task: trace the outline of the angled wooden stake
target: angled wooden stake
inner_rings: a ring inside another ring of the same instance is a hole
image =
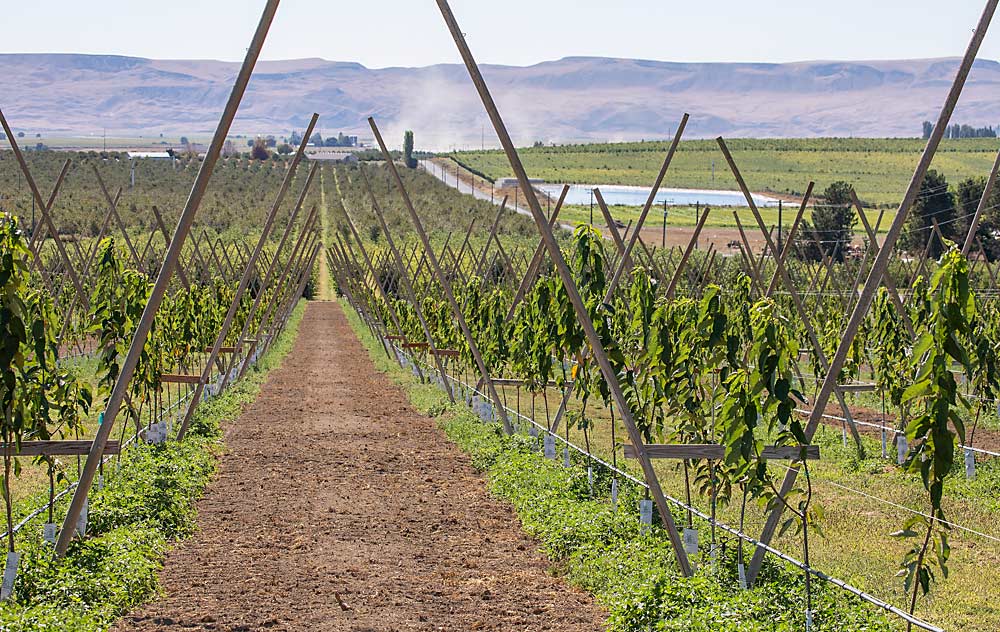
[[[815,183],[811,181],[807,184],[807,188],[790,230],[785,238],[785,242],[782,246],[780,256],[780,262],[784,264],[791,250],[791,245],[794,244],[797,233],[814,188]],[[773,293],[779,280],[779,275],[777,267],[776,268],[767,289],[768,296]]]
[[[618,255],[625,260],[627,270],[631,269],[633,264],[631,254],[626,252],[624,242],[620,234],[616,223],[598,187],[593,190],[595,199],[596,199],[603,215],[610,234],[615,245]]]
[[[368,252],[363,243],[347,208],[346,202],[342,200],[341,206],[349,227],[351,233],[360,250],[368,272],[372,279],[372,283],[377,289],[385,304],[397,334],[402,334],[402,326],[396,309],[390,297],[381,283]],[[393,346],[394,355],[401,364],[401,359],[395,351],[395,347]]]
[[[71,264],[65,248],[48,212],[49,205],[43,198],[32,176],[18,144],[1,110],[0,112],[0,122],[13,152],[38,207],[41,211],[41,220],[48,234],[52,237],[57,249],[60,259],[78,294],[82,297],[86,293],[75,270]],[[60,177],[64,176],[68,164],[65,164]],[[58,186],[53,191],[52,201],[58,190]],[[57,184],[61,184],[61,179]]]
[[[745,231],[739,218],[737,211],[733,210],[733,215],[736,222],[742,244],[741,251],[744,255],[745,260],[753,284],[757,289],[761,297],[765,296],[764,289],[761,283],[761,273],[755,261],[755,257],[746,235]]]
[[[474,272],[474,276],[479,276],[489,248],[495,236],[504,213],[508,198],[504,196],[494,220],[492,224],[486,241],[477,259],[477,264]]]
[[[143,270],[142,263],[134,246],[129,237],[127,229],[118,211],[116,201],[111,197],[102,177],[96,165],[91,165],[101,191],[110,209],[113,217],[121,233],[127,248],[137,269]]]
[[[889,295],[893,302],[898,314],[903,322],[909,336],[914,340],[916,336],[908,311],[904,308],[898,291],[890,275],[884,275],[882,281],[885,286],[888,290]],[[880,249],[876,239],[876,235],[863,211],[860,202],[852,188],[851,193],[852,204],[855,206],[870,242],[869,248],[873,251],[877,258]]]
[[[451,284],[444,275],[421,222],[377,126],[373,118],[369,117],[369,123],[395,182],[411,220],[421,242],[433,273],[442,288],[461,331],[466,339],[468,346],[493,400],[506,432],[511,435],[514,430],[506,413],[506,409],[500,396],[490,378],[490,372],[483,359],[480,350],[452,291]],[[442,374],[442,382],[447,383],[447,374]]]
[[[230,356],[219,388],[222,390],[228,383],[231,370],[241,358],[244,342],[247,338],[253,322],[264,298],[264,288],[272,287],[272,282],[276,273],[279,262],[280,254],[284,249],[293,230],[296,220],[311,186],[319,166],[319,162],[313,161],[311,165],[305,182],[296,201],[270,263],[249,311],[234,344],[235,350]]]
[[[166,245],[169,249],[171,238],[164,223],[161,215],[156,205],[152,205],[152,209],[158,229],[164,237]],[[190,289],[190,284],[182,267],[178,267],[178,276],[184,289]]]
[[[272,286],[275,290],[271,294],[267,304],[262,312],[262,316],[252,337],[254,347],[259,347],[269,323],[282,297],[282,293],[286,287],[286,283],[292,271],[301,264],[305,254],[309,249],[309,240],[314,237],[313,228],[317,221],[318,215],[318,206],[314,204],[302,227],[299,235],[289,257],[284,266],[280,275]],[[250,359],[253,349],[251,348],[245,356],[238,374],[239,379],[243,377],[250,365]],[[225,375],[222,381],[223,388],[229,376]]]
[[[75,534],[75,526],[81,513],[119,409],[126,394],[158,309],[166,291],[172,273],[217,161],[278,6],[279,0],[268,1],[214,136],[179,221],[175,234],[138,325],[131,344],[123,362],[121,371],[110,395],[104,417],[104,423],[99,426],[66,516],[56,544],[56,555],[63,556]]]
[[[355,309],[362,317],[368,325],[373,336],[378,339],[387,357],[394,359],[401,365],[401,361],[395,347],[387,343],[388,329],[378,314],[375,293],[371,291],[359,266],[349,241],[341,239],[340,233],[334,233],[335,243],[330,249],[344,262],[333,270],[339,272],[338,283],[342,285],[344,290]],[[359,290],[362,294],[365,303],[358,303],[356,298],[351,297]],[[390,302],[385,300],[386,308],[394,311]],[[355,292],[350,292],[352,284]]]
[[[710,212],[710,208],[706,207],[698,221],[697,225],[676,269],[675,269],[666,291],[666,296],[668,300],[673,298],[682,271],[685,267],[690,256],[693,251],[702,230],[708,218]]]
[[[45,206],[40,208],[40,212],[47,215],[50,214],[56,198],[71,164],[71,160],[67,159],[64,163],[48,200]],[[33,228],[29,243],[29,248],[35,250],[40,247],[39,241],[44,239],[46,223],[44,221],[36,224]],[[5,130],[9,129],[4,125]],[[0,117],[0,121],[4,120]],[[24,168],[27,168],[25,163]]]
[[[228,250],[223,243],[220,236],[216,241],[219,250],[230,274],[230,278],[235,278],[238,270],[243,269],[235,267],[229,255]]]
[[[275,218],[304,154],[306,145],[318,119],[318,114],[313,113],[306,132],[288,169],[273,203],[267,215],[258,240],[244,267],[242,276],[231,301],[213,346],[194,391],[178,431],[177,440],[183,440],[188,430],[193,414],[201,399],[204,388],[219,357],[220,351],[226,340],[242,301],[243,296],[256,274],[256,263],[263,251],[273,229]],[[297,207],[288,221],[292,224]],[[168,240],[170,249],[174,247],[173,240]]]
[[[296,298],[302,296],[305,286],[309,279],[309,275],[302,275],[297,290],[292,294],[292,298],[286,303],[280,323],[279,330],[283,330],[287,325],[289,319],[298,301]],[[316,259],[322,249],[322,244],[317,242],[313,248],[313,252],[309,257],[304,269],[308,270],[313,268]],[[265,351],[269,348],[273,341],[277,339],[276,335],[270,338],[265,346]]]
[[[976,210],[975,214],[970,224],[962,249],[962,254],[967,256],[976,235],[982,216],[986,209],[1000,171],[1000,152],[999,150],[991,171],[988,177],[984,191]]]
[[[630,260],[631,253],[638,239],[644,224],[671,163],[689,119],[689,113],[684,113],[659,172],[658,172],[631,236],[624,250],[624,254],[611,278],[608,294],[610,296],[617,284],[626,267],[626,263]]]
[[[436,0],[438,5],[494,127],[523,192],[537,227],[544,239],[551,259],[557,268],[587,339],[620,411],[631,441],[635,447],[649,488],[671,540],[681,572],[686,576],[691,576],[692,570],[685,551],[654,469],[644,450],[642,439],[615,373],[566,263],[539,203],[515,148],[471,52],[446,0]]]
[[[533,284],[537,276],[545,250],[545,243],[544,239],[540,239],[530,260],[526,271],[512,301],[507,313],[506,320],[510,320],[513,316],[518,305]],[[570,189],[569,185],[564,185],[549,222],[550,230],[555,228],[557,224],[557,219],[565,199]]]
[[[945,131],[1000,0],[988,0],[933,130],[888,233],[873,264],[871,271],[849,320],[842,340],[830,364],[829,370],[814,404],[805,430],[807,439],[811,439],[821,421],[822,415],[829,398],[835,390],[837,378],[844,365],[859,328],[867,313],[888,266],[893,250],[928,169]],[[765,544],[770,544],[784,510],[777,508],[769,514],[760,541]],[[758,546],[748,570],[747,581],[752,584],[756,578],[766,550]],[[781,494],[787,494],[794,485],[799,469],[793,466],[786,475],[781,488]]]
[[[823,370],[829,371],[829,362],[823,350],[808,313],[804,306],[792,280],[787,271],[770,234],[766,227],[750,192],[723,139],[719,137],[717,141],[740,189],[743,193],[765,240],[766,247],[775,261],[776,269],[792,300],[801,322],[814,349],[814,353]],[[857,446],[859,457],[864,458],[864,448],[856,425],[839,385],[835,385],[834,391],[851,431]]]
[[[436,353],[437,349],[431,332],[424,317],[423,312],[406,268],[389,229],[367,177],[362,170],[362,177],[371,199],[373,210],[380,224],[396,266],[400,281],[414,310],[423,332],[433,360],[444,384],[445,390],[451,403],[456,402],[451,386],[451,382],[445,378],[446,374],[440,355]]]
[[[472,231],[478,219],[474,217],[471,221],[467,230],[461,246],[455,258],[455,268],[457,269],[461,264],[467,248],[468,248]]]

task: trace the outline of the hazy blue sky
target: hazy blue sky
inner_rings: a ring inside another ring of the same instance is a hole
[[[524,65],[571,55],[613,56],[678,61],[785,61],[827,59],[879,59],[962,55],[985,2],[981,0],[839,0],[832,2],[813,0],[500,0],[453,0],[452,6],[480,62]],[[260,0],[4,0],[4,22],[13,25],[0,40],[0,52],[66,52],[111,53],[158,58],[241,59],[264,1]],[[371,67],[412,66],[459,61],[434,0],[283,0],[264,52],[264,59],[319,57],[332,60],[357,61]],[[980,54],[985,58],[1000,59],[1000,24],[995,24]]]

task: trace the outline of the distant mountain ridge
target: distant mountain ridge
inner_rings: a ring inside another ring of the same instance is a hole
[[[485,65],[482,70],[517,143],[625,140],[668,137],[685,111],[692,113],[686,137],[731,136],[802,137],[829,136],[917,136],[923,120],[934,120],[958,65],[958,58],[859,62],[820,61],[787,63],[684,63],[592,57],[569,57],[525,67]],[[213,130],[238,68],[236,63],[205,60],[157,60],[111,55],[43,54],[0,54],[0,75],[5,79],[0,105],[16,130],[90,135],[103,129],[174,136]],[[358,63],[303,59],[259,62],[233,130],[238,133],[281,133],[304,128],[312,111],[320,112],[320,131],[367,134],[366,117],[374,115],[388,135],[414,128],[420,146],[479,145],[488,121],[462,65],[369,69]],[[977,60],[953,121],[979,126],[1000,124],[1000,62]]]

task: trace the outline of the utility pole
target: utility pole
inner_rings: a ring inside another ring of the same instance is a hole
[[[594,211],[593,206],[594,198],[593,193],[593,189],[591,189],[590,192],[590,222],[589,222],[592,227],[593,223],[593,215]]]
[[[700,201],[696,201],[696,211],[695,218],[700,217],[701,212],[700,211]],[[698,240],[696,239],[695,241],[694,248],[698,250]]]
[[[778,214],[777,239],[777,247],[778,253],[782,253],[782,215],[783,205],[782,200],[779,199]]]
[[[665,249],[666,240],[667,224],[668,214],[667,201],[665,198],[663,201],[663,223],[662,240],[661,247]]]

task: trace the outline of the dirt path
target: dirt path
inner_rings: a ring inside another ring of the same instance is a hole
[[[433,421],[413,411],[404,393],[374,367],[336,303],[309,304],[293,352],[270,377],[256,402],[226,432],[228,453],[221,458],[219,472],[199,506],[199,532],[168,555],[161,579],[166,596],[123,619],[116,630],[350,630],[602,630],[604,614],[588,596],[551,577],[535,543],[523,535],[511,510],[489,497],[466,457],[443,437]]]

